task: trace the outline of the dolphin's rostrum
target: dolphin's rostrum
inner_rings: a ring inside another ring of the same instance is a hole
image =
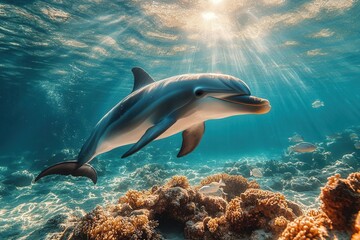
[[[97,124],[82,148],[76,160],[59,163],[44,170],[36,177],[35,182],[46,175],[57,174],[79,176],[86,176],[96,183],[97,179],[96,171],[87,163],[100,154],[121,146],[136,143],[121,157],[124,158],[133,154],[154,140],[162,139],[182,131],[183,143],[177,156],[181,157],[193,151],[199,143],[205,130],[204,121],[211,119],[219,119],[242,114],[263,114],[269,112],[271,107],[268,100],[251,96],[248,86],[241,80],[230,75],[206,73],[202,74],[187,74],[172,77],[155,82],[143,69],[136,67],[132,69],[134,77],[134,84],[133,91],[108,112]]]

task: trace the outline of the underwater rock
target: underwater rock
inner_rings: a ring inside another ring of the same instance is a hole
[[[290,189],[299,192],[310,191],[315,190],[321,186],[321,183],[317,178],[313,177],[295,177],[297,178],[292,178],[291,181],[286,184],[284,188],[286,189]]]
[[[275,180],[271,183],[270,187],[271,189],[276,190],[278,191],[283,190],[284,185],[283,182],[285,181],[279,180]]]
[[[278,161],[273,160],[267,161],[265,164],[266,167],[264,171],[264,176],[271,176],[274,174],[282,174],[286,172],[288,172],[292,174],[294,176],[298,174],[298,170],[305,170],[300,167],[304,165],[304,163],[296,161],[294,162],[282,162],[285,161],[295,161],[292,159],[283,159]],[[307,168],[311,168],[309,167],[304,167]]]
[[[283,175],[283,180],[288,180],[292,179],[293,175],[289,172],[285,172]]]
[[[205,165],[201,167],[198,172],[201,173],[208,173],[212,171],[212,170],[209,166]]]
[[[322,188],[320,196],[320,200],[322,201],[321,209],[325,212],[331,221],[335,229],[344,230],[349,230],[351,227],[351,221],[360,210],[360,172],[356,172],[358,173],[353,173],[348,176],[347,179],[341,179],[340,173],[328,178],[327,184]]]
[[[326,143],[326,148],[325,146],[326,151],[328,151],[332,153],[332,157],[335,159],[340,159],[343,155],[348,154],[354,152],[354,144],[352,140],[350,139],[349,135],[350,134],[345,131],[346,132],[341,133],[340,136]]]
[[[34,175],[28,171],[26,170],[22,170],[24,171],[18,171],[11,174],[7,179],[2,182],[7,185],[12,185],[18,187],[23,187],[31,185],[32,180],[34,179]]]
[[[355,167],[360,165],[360,159],[356,157],[356,156],[355,152],[354,152],[350,154],[346,154],[342,156],[341,161],[344,163],[349,165],[350,166]]]
[[[74,228],[74,224],[79,220],[76,216],[74,216],[67,214],[57,214],[48,220],[41,228],[36,230],[29,235],[27,239],[57,239],[66,240],[71,238],[72,232]]]
[[[336,174],[339,174],[343,176],[346,176],[353,172],[355,172],[355,169],[351,166],[345,163],[340,160],[338,160],[329,165],[322,169],[322,173],[323,177],[327,179],[327,178]]]
[[[114,188],[114,191],[118,191],[119,192],[128,190],[132,185],[133,187],[133,182],[134,182],[133,180],[126,178],[120,178],[118,182],[118,184],[117,182]]]
[[[155,185],[159,185],[163,183],[165,179],[171,176],[171,171],[167,170],[165,165],[159,164],[147,164],[145,165],[140,167],[136,169],[134,174],[132,175],[141,179],[141,186],[144,186],[145,188],[149,188]]]
[[[230,175],[240,175],[246,177],[250,177],[250,171],[252,168],[248,163],[247,161],[237,161],[235,162],[230,162],[225,164],[224,167],[224,172]]]

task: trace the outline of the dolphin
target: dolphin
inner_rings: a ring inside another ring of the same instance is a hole
[[[111,109],[96,125],[90,136],[86,141],[76,159],[59,163],[45,169],[36,177],[35,182],[45,176],[55,174],[78,176],[84,176],[90,178],[96,185],[97,177],[95,169],[87,163],[98,155],[124,145],[133,144],[121,157],[124,158],[134,154],[152,141],[168,137],[182,131],[182,145],[177,157],[185,156],[194,150],[200,142],[205,130],[204,121],[212,119],[219,119],[241,114],[264,114],[270,111],[271,107],[268,100],[252,96],[249,87],[240,79],[229,75],[210,73],[178,75],[155,82],[150,75],[138,66],[132,69],[134,80],[133,91]]]

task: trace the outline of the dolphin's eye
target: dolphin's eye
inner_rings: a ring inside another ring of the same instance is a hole
[[[195,92],[194,91],[196,97],[199,98],[204,96],[205,94],[205,92],[201,89],[196,89]]]

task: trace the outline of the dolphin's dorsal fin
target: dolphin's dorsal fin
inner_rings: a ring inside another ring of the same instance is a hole
[[[154,82],[155,82],[149,74],[141,68],[139,67],[135,67],[131,69],[133,70],[132,71],[134,76],[134,84],[132,92],[133,92],[145,86]]]
[[[200,123],[196,124],[185,130],[182,134],[183,140],[181,148],[177,156],[177,157],[181,157],[186,155],[194,150],[200,142],[202,137],[205,130],[205,126],[204,121]]]

